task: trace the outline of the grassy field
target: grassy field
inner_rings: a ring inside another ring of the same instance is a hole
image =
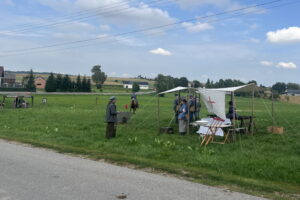
[[[141,106],[128,125],[118,125],[117,138],[110,140],[104,138],[105,127],[104,118],[105,107],[107,103],[108,96],[98,96],[99,101],[96,106],[96,96],[73,96],[35,95],[35,108],[27,109],[11,109],[11,101],[6,103],[6,108],[0,110],[0,137],[4,139],[19,141],[54,149],[59,151],[85,155],[94,159],[103,159],[125,165],[131,164],[149,170],[153,169],[174,174],[198,182],[276,199],[300,199],[300,106],[286,103],[275,102],[277,124],[285,127],[285,134],[281,135],[268,134],[265,128],[270,125],[272,120],[270,116],[271,102],[263,99],[255,99],[255,109],[256,123],[258,130],[254,136],[238,136],[236,142],[224,145],[212,144],[206,147],[201,147],[197,134],[182,136],[177,134],[171,135],[158,135],[157,131],[156,108],[156,98],[152,96],[138,96]],[[161,126],[173,125],[177,129],[172,118],[172,96],[167,96],[160,99]],[[237,98],[237,108],[240,114],[250,114],[251,104],[250,98]],[[119,111],[125,111],[124,105],[129,103],[130,96],[120,96],[117,103]],[[48,97],[48,103],[44,105],[40,102],[43,97]],[[201,115],[206,116],[206,112],[204,108]]]

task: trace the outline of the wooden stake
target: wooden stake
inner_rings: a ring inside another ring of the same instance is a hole
[[[157,94],[157,125],[158,135],[160,132],[160,117],[159,106],[160,108],[159,94]]]
[[[255,85],[253,83],[252,94],[252,111],[251,126],[251,134],[253,137],[254,127],[254,89]]]

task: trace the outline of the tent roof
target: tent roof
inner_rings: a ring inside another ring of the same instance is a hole
[[[219,91],[228,92],[228,93],[237,91],[241,92],[252,91],[252,88],[255,87],[255,84],[248,84],[246,85],[234,87],[220,88],[200,88],[200,90],[206,89],[204,90]]]
[[[178,87],[174,88],[170,90],[165,91],[158,94],[163,94],[175,92],[179,91],[186,90],[189,88],[187,87]]]

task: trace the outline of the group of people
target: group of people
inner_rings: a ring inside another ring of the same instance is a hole
[[[176,123],[180,124],[179,125],[179,133],[182,135],[186,134],[187,130],[188,122],[193,122],[194,120],[198,120],[200,116],[200,107],[201,109],[200,99],[190,94],[188,100],[185,98],[180,97],[178,94],[175,94],[175,98],[173,104],[173,111],[174,109]]]
[[[179,132],[181,135],[185,135],[187,131],[188,122],[193,122],[194,120],[198,120],[200,116],[200,107],[201,109],[200,99],[190,94],[188,99],[181,97],[177,94],[175,94],[175,98],[173,104],[173,109],[175,114],[175,118],[176,122],[179,126]],[[106,120],[107,124],[106,133],[106,138],[114,138],[116,135],[117,113],[116,102],[117,98],[115,96],[111,96],[109,100],[106,110]],[[227,118],[232,119],[233,117],[237,120],[239,116],[237,115],[236,110],[234,106],[232,101],[230,101],[229,104],[229,110],[227,114]],[[135,100],[137,101],[136,95],[134,94],[131,96],[131,100]]]

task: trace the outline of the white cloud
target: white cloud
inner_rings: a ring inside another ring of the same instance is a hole
[[[123,73],[122,76],[122,77],[126,77],[127,78],[131,76],[127,73]]]
[[[297,67],[297,65],[295,63],[291,62],[279,62],[276,66],[276,67],[286,69],[296,69]]]
[[[3,0],[3,3],[6,5],[10,6],[14,6],[15,5],[13,1],[14,0]]]
[[[84,22],[71,21],[73,22],[61,25],[58,26],[57,29],[66,31],[74,33],[72,32],[87,32],[93,30],[97,29],[96,28],[96,27],[88,23]]]
[[[103,31],[110,31],[111,29],[112,28],[108,25],[100,25],[100,29]]]
[[[109,74],[113,77],[117,75],[117,73],[116,72],[112,72]]]
[[[173,23],[177,20],[169,16],[168,12],[158,8],[153,8],[146,4],[141,2],[138,6],[132,6],[128,3],[121,0],[76,0],[74,4],[78,8],[85,9],[89,9],[98,8],[98,13],[110,13],[108,14],[99,14],[99,18],[100,17],[104,18],[107,22],[115,24],[122,26],[132,26],[147,27]],[[113,3],[118,8],[111,8]],[[123,5],[118,7],[117,5]]]
[[[150,52],[150,53],[159,55],[168,56],[172,55],[172,53],[171,52],[166,50],[162,48],[158,48],[156,49],[148,51]]]
[[[181,24],[188,32],[199,32],[212,29],[214,28],[213,26],[207,23],[202,23],[198,22],[194,23],[184,22]]]
[[[261,61],[260,64],[264,66],[274,66],[274,63],[269,61]]]
[[[178,2],[180,6],[184,8],[188,8],[196,6],[210,5],[219,6],[217,7],[222,7],[227,5],[232,1],[230,0],[178,0],[175,2]]]
[[[273,32],[271,31],[266,34],[267,38],[268,41],[272,43],[293,43],[300,42],[300,27],[288,27],[290,28],[286,28],[278,30]]]

